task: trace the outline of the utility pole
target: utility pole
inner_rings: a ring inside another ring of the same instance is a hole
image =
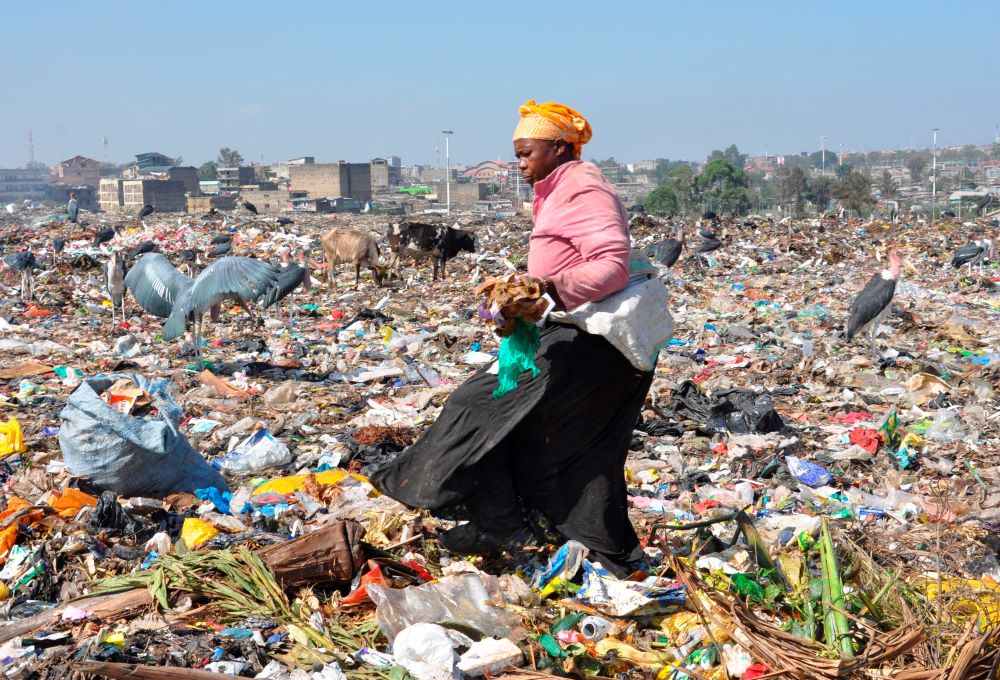
[[[453,130],[443,130],[441,133],[445,135],[446,147],[446,185],[447,207],[447,213],[450,217],[451,211],[450,186],[450,136],[453,135]]]
[[[822,163],[821,175],[825,177],[825,160],[826,140],[826,136],[821,134],[821,165]]]
[[[937,145],[938,128],[932,129],[933,137],[932,166],[932,193],[931,216],[931,223],[933,226],[934,220],[934,212],[937,204],[936,193],[936,167]]]

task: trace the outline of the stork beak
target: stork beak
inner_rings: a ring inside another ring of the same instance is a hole
[[[908,258],[904,258],[902,262],[903,267],[912,275],[919,275],[919,271],[912,263]]]

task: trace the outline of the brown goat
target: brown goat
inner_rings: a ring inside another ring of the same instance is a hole
[[[320,238],[327,262],[328,272],[328,282],[332,287],[334,279],[336,266],[343,262],[349,262],[354,264],[356,274],[355,289],[359,283],[361,266],[365,265],[371,269],[373,277],[377,285],[381,286],[383,282],[384,268],[379,263],[379,250],[374,236],[367,233],[338,228],[333,228]]]

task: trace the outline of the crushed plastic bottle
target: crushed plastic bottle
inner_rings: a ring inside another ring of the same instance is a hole
[[[285,465],[292,461],[292,456],[288,448],[281,442],[275,439],[267,428],[261,428],[255,432],[238,445],[227,455],[213,463],[216,468],[232,474],[242,474]]]
[[[413,361],[406,364],[406,380],[411,384],[428,384],[432,387],[436,387],[440,385],[440,377],[437,371],[433,368],[419,361]]]

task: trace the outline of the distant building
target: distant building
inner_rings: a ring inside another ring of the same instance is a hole
[[[179,181],[183,183],[186,191],[192,195],[197,195],[199,191],[199,179],[196,168],[192,166],[174,166],[175,160],[160,153],[153,152],[136,155],[136,161],[126,166],[122,173],[122,179],[129,180],[144,180]]]
[[[0,169],[0,202],[6,203],[25,199],[42,200],[46,198],[49,182],[49,171],[45,169],[38,170],[16,169]]]
[[[79,186],[86,186],[97,189],[101,176],[100,165],[98,161],[78,155],[63,161],[53,168],[56,184]]]
[[[657,168],[657,160],[641,160],[631,164],[630,171],[637,173],[650,172],[655,172]]]
[[[46,198],[58,204],[66,205],[72,193],[76,197],[78,208],[91,211],[95,211],[99,208],[97,186],[66,184],[49,184]]]
[[[439,168],[428,165],[413,166],[412,179],[416,181],[431,183],[436,182],[444,182],[448,176],[448,169],[444,168]],[[453,166],[450,170],[452,182],[456,182],[459,175],[459,169]]]
[[[149,204],[155,208],[157,212],[185,212],[187,190],[184,182],[179,180],[155,179],[139,179],[135,180],[123,180],[122,188],[123,198],[122,209],[127,213],[137,213],[144,205]]]
[[[121,212],[123,209],[124,198],[123,191],[123,184],[124,180],[117,178],[101,178],[99,185],[98,203],[101,211],[106,212]]]
[[[242,198],[253,203],[260,214],[276,214],[281,212],[287,208],[290,195],[290,191],[270,188],[264,188],[258,185],[248,185],[243,188]]]
[[[472,182],[495,183],[502,186],[506,184],[510,173],[511,164],[501,160],[488,160],[466,169],[463,173],[463,176]]]
[[[372,186],[371,165],[367,163],[349,163],[342,161],[336,163],[328,163],[320,164],[312,163],[289,165],[290,177],[290,192],[304,192],[310,198],[348,197],[356,201],[367,202],[372,201]]]
[[[217,179],[219,183],[219,192],[224,194],[239,193],[241,186],[253,184],[255,181],[255,168],[248,166],[243,166],[239,167],[217,167]]]
[[[203,214],[214,208],[218,210],[231,210],[235,207],[236,199],[231,196],[224,196],[214,195],[204,196],[186,196],[186,212],[189,214]]]
[[[460,205],[465,206],[471,206],[486,198],[487,184],[478,182],[470,183],[458,183],[452,182],[450,188],[450,194],[452,206]],[[444,203],[447,199],[448,189],[446,182],[442,181],[435,184],[435,192],[440,203]]]
[[[622,176],[623,174],[621,165],[609,165],[607,166],[599,166],[601,173],[608,182],[615,184],[622,182]]]
[[[279,182],[283,181],[287,182],[290,178],[290,166],[297,165],[310,165],[315,163],[314,157],[308,156],[303,156],[288,161],[271,164],[268,169],[269,178],[275,181]]]
[[[287,209],[300,212],[347,213],[360,213],[368,202],[363,202],[347,197],[328,197],[324,198],[310,197],[295,193],[291,193],[287,201]]]
[[[372,189],[376,191],[383,190],[387,190],[399,186],[401,181],[400,167],[391,163],[388,159],[380,158],[376,158],[371,160],[371,181]]]

